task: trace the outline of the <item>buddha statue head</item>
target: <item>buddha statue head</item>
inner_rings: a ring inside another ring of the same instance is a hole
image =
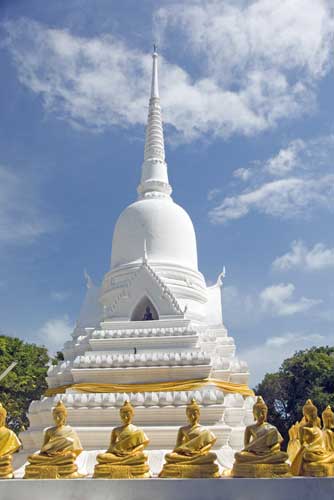
[[[186,413],[188,420],[191,425],[194,425],[198,423],[200,416],[200,407],[196,401],[193,397],[190,402],[187,406],[186,409]]]
[[[322,415],[323,425],[324,429],[333,429],[334,425],[334,413],[332,410],[330,405],[329,404],[323,412],[322,411]]]
[[[67,414],[67,410],[65,406],[62,401],[59,401],[55,407],[54,406],[53,413],[52,411],[54,421],[57,427],[60,427],[66,424]]]
[[[0,404],[0,427],[4,427],[6,422],[7,412],[5,408],[3,407],[1,403]]]
[[[318,424],[318,412],[317,408],[313,403],[311,399],[308,399],[303,407],[303,415],[307,424],[316,425]]]
[[[125,401],[123,405],[120,409],[120,417],[124,425],[127,425],[131,423],[133,418],[134,413],[134,409],[130,402],[129,401]]]
[[[253,407],[253,415],[255,420],[260,424],[264,423],[266,421],[268,412],[268,408],[266,404],[261,396],[258,396],[256,402]]]

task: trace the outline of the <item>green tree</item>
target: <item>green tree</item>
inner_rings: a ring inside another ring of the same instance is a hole
[[[292,357],[285,360],[282,364],[278,372],[270,374],[266,374],[262,382],[255,387],[255,392],[263,397],[269,408],[269,415],[268,420],[279,429],[285,439],[285,443],[287,443],[288,437],[288,431],[291,425],[302,419],[302,408],[307,399],[311,399],[317,407],[320,413],[328,405],[334,406],[334,347],[313,347],[313,348],[297,352]]]
[[[14,361],[18,362],[16,366],[5,378],[0,381],[0,401],[7,410],[7,423],[9,427],[17,433],[29,426],[29,422],[26,416],[30,402],[33,400],[39,399],[47,388],[46,377],[48,366],[50,359],[46,348],[24,342],[18,338],[0,335],[0,374]]]

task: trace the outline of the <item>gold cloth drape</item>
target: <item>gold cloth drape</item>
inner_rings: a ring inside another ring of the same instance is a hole
[[[220,390],[227,393],[238,393],[244,396],[254,396],[254,392],[245,384],[240,384],[222,381],[217,379],[206,378],[202,379],[197,379],[178,381],[149,383],[143,384],[110,384],[88,383],[83,383],[71,384],[48,389],[44,395],[49,396],[65,393],[66,389],[71,389],[85,393],[127,393],[156,392],[179,391],[186,391],[199,389],[199,388],[209,384],[215,385]]]

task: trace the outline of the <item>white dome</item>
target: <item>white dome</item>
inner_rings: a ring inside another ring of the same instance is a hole
[[[121,214],[116,224],[113,237],[111,267],[113,269],[119,266],[137,261],[141,261],[144,255],[144,243],[146,239],[146,247],[149,262],[170,263],[197,270],[197,251],[195,231],[191,220],[185,210],[168,198],[153,198],[139,200],[126,208]]]

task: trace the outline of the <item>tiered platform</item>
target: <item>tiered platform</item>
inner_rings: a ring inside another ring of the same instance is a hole
[[[0,485],[0,500],[17,500],[23,498],[27,500],[97,500],[146,500],[150,499],[161,500],[263,500],[313,500],[317,498],[324,500],[333,500],[334,478],[291,478],[287,479],[184,479],[114,480],[81,479],[73,480],[1,480]]]

